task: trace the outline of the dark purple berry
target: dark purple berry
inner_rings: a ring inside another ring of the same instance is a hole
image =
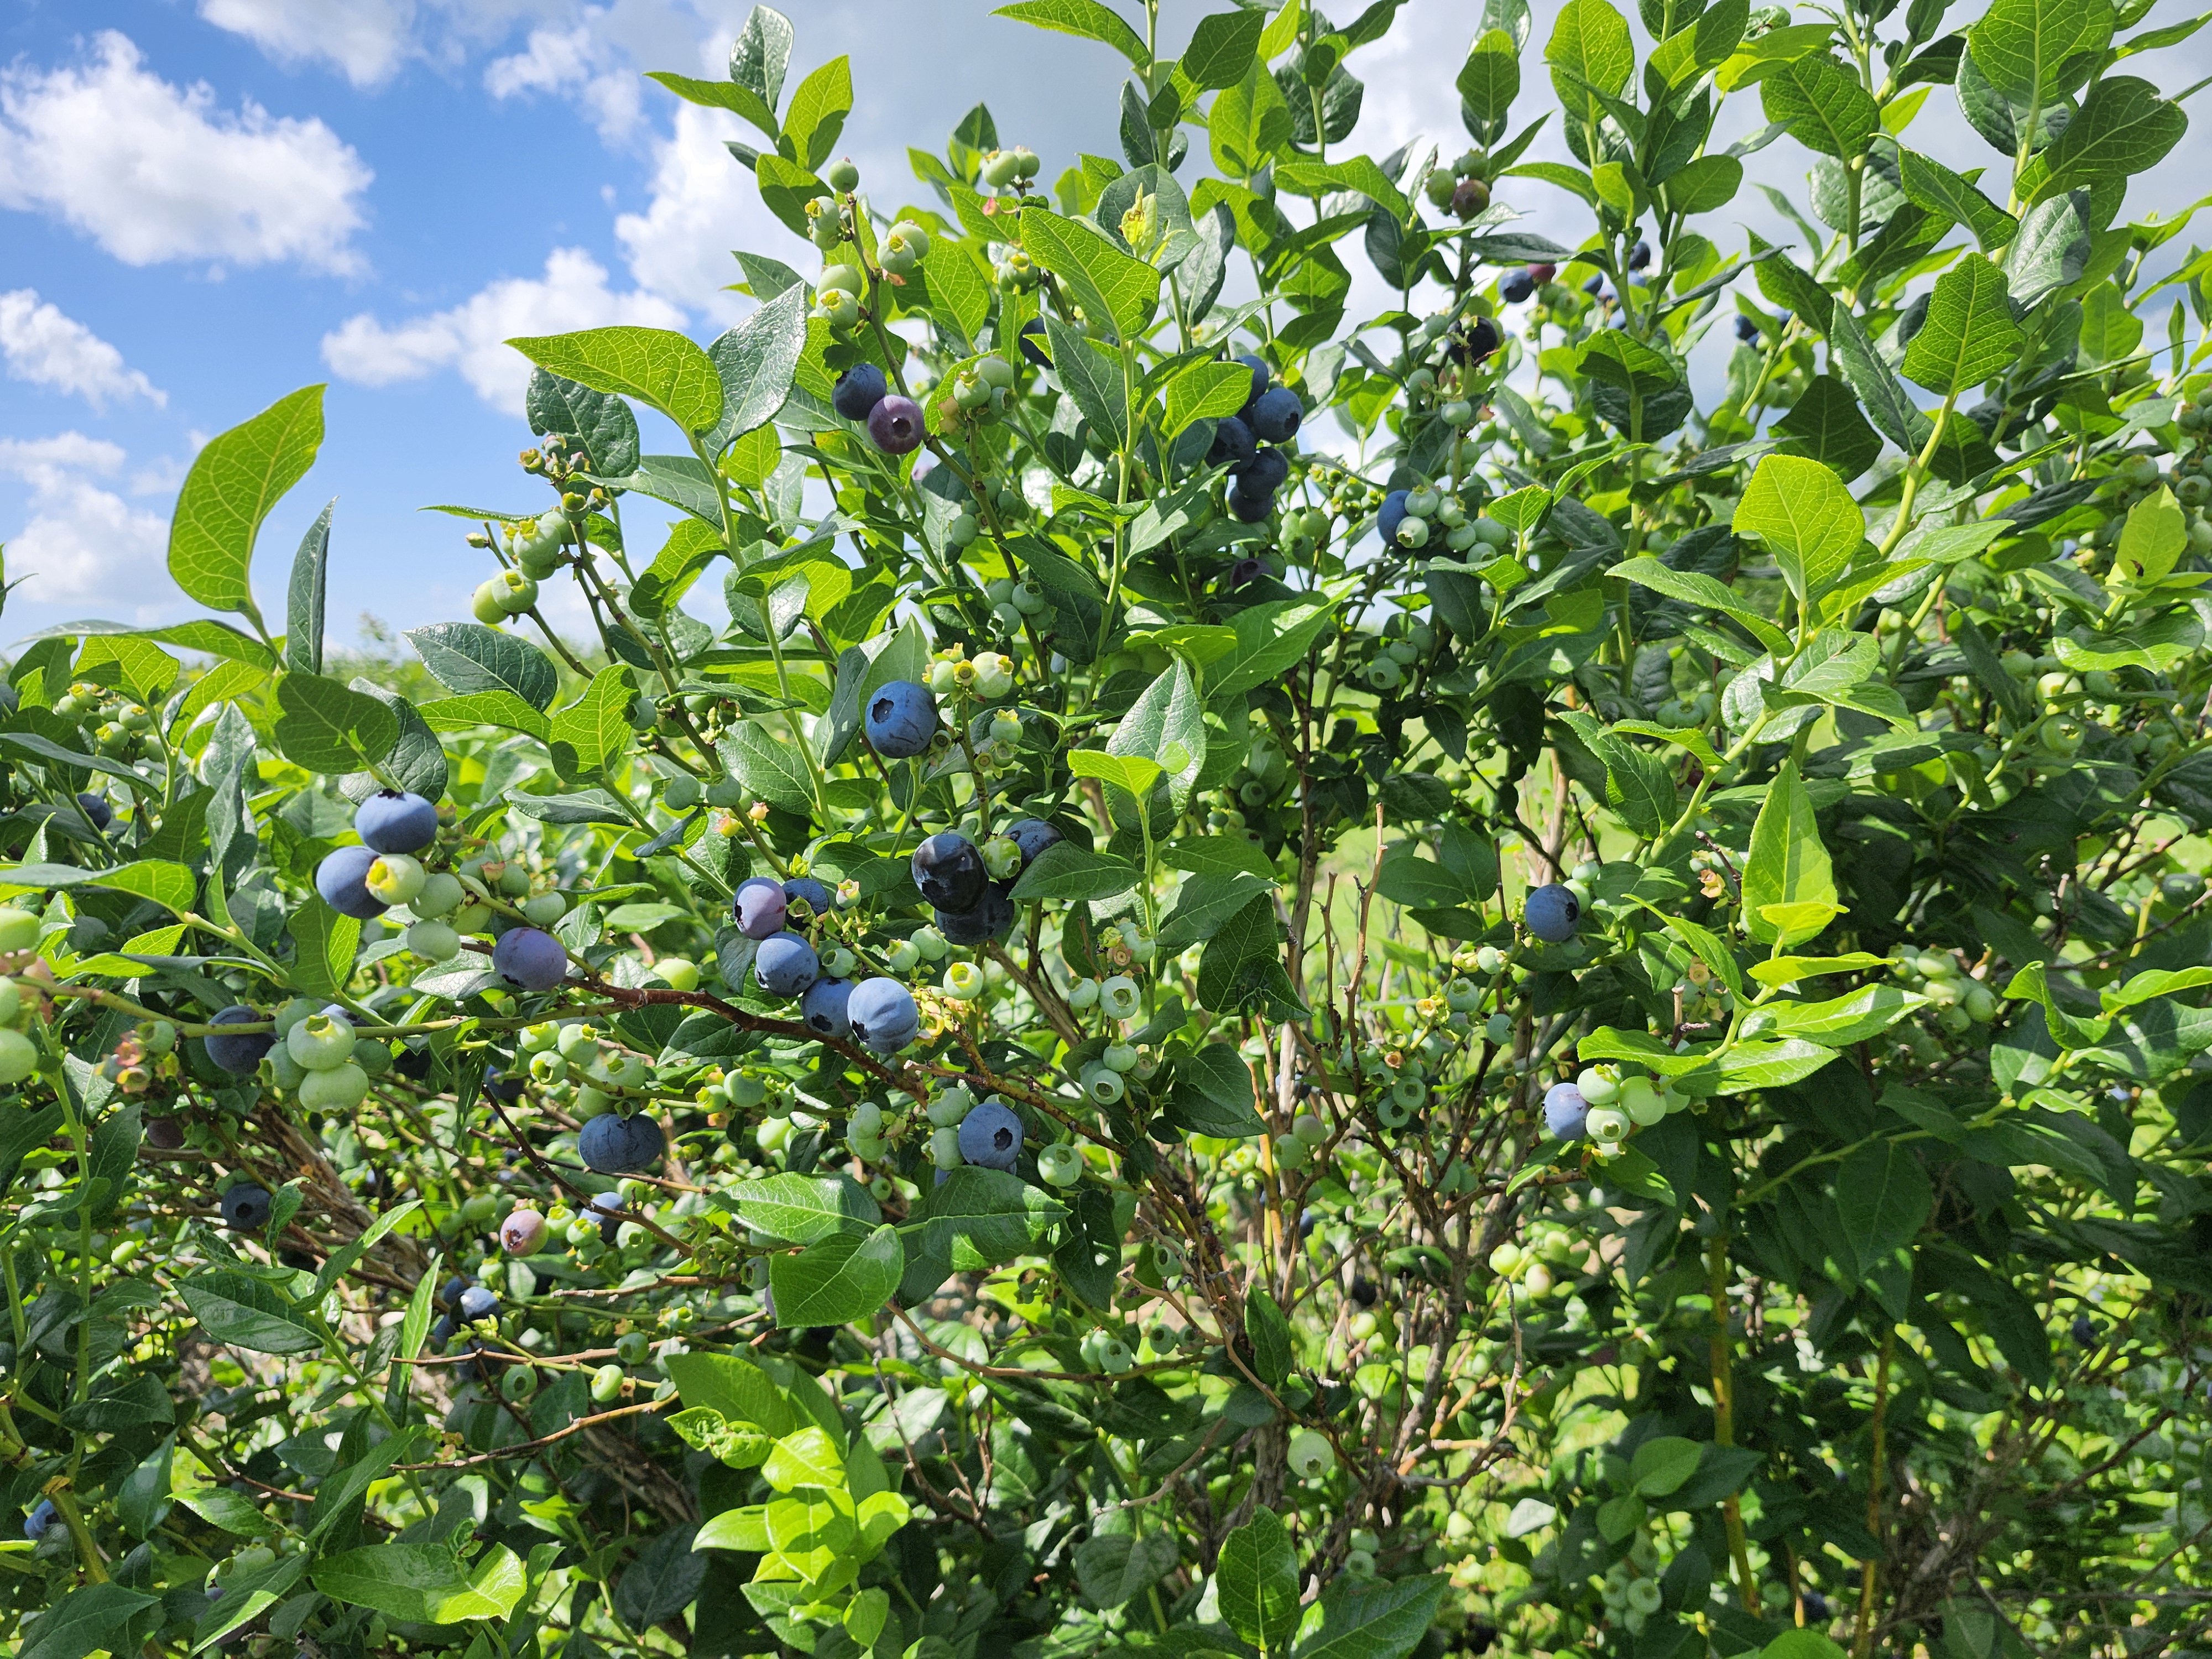
[[[252,1074],[274,1043],[273,1034],[265,1031],[233,1035],[210,1034],[202,1041],[208,1059],[219,1068],[237,1075]],[[246,1006],[231,1006],[211,1016],[210,1024],[225,1025],[266,1022],[269,1016]]]
[[[1218,420],[1206,459],[1208,465],[1226,465],[1234,470],[1248,465],[1255,453],[1256,442],[1251,428],[1236,416],[1229,416]]]
[[[865,421],[877,404],[889,394],[888,382],[882,368],[872,363],[862,362],[842,372],[833,388],[832,404],[837,414],[850,421]]]
[[[733,912],[738,928],[745,937],[760,941],[784,929],[788,908],[788,899],[785,885],[771,878],[754,877],[739,884],[734,896]]]
[[[890,455],[904,455],[921,447],[927,432],[922,409],[910,398],[894,394],[884,397],[873,405],[866,420],[870,438],[878,449]]]
[[[927,838],[917,848],[910,860],[913,878],[924,899],[941,911],[957,915],[972,911],[981,903],[988,887],[988,872],[981,853],[973,842],[957,831],[944,831]]]
[[[568,964],[565,950],[552,935],[535,927],[523,927],[511,929],[497,939],[492,955],[492,967],[510,988],[528,992],[542,992],[554,989],[566,977]]]

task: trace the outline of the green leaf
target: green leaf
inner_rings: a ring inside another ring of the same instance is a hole
[[[1271,1386],[1279,1387],[1288,1380],[1295,1360],[1295,1348],[1287,1317],[1266,1288],[1255,1285],[1245,1296],[1245,1332],[1252,1345],[1255,1375]]]
[[[848,58],[841,56],[817,68],[795,89],[783,124],[783,137],[790,141],[795,158],[810,170],[818,170],[828,160],[854,102]]]
[[[1271,1509],[1256,1507],[1249,1522],[1232,1531],[1222,1543],[1217,1569],[1218,1601],[1222,1618],[1237,1634],[1269,1655],[1280,1651],[1297,1630],[1302,1613],[1297,1557],[1281,1521]]]
[[[103,1649],[112,1651],[123,1646],[122,1632],[138,1613],[156,1603],[160,1598],[107,1582],[83,1585],[69,1590],[44,1613],[38,1625],[17,1650],[17,1659],[85,1659],[88,1655]]]
[[[2033,105],[2049,106],[2057,94],[2086,79],[2090,64],[2076,61],[2082,53],[2100,53],[2112,36],[2115,8],[2105,0],[1994,0],[1966,33],[1966,46],[1988,84],[2022,112]]]
[[[1322,1597],[1323,1620],[1319,1629],[1297,1648],[1297,1659],[1405,1659],[1431,1628],[1449,1581],[1440,1575],[1424,1575],[1361,1586],[1358,1580],[1339,1577]]]
[[[609,763],[626,748],[633,735],[628,715],[635,694],[630,669],[617,663],[600,670],[574,703],[554,713],[549,723],[550,748],[557,774],[566,781],[599,778]]]
[[[293,974],[302,988],[328,997],[337,997],[350,977],[358,951],[362,926],[360,920],[339,915],[318,896],[300,905],[289,918],[288,927],[295,945]]]
[[[1610,573],[1683,603],[1720,611],[1742,623],[1769,650],[1781,654],[1790,648],[1790,638],[1768,618],[1750,607],[1733,589],[1712,577],[1698,573],[1676,570],[1646,554],[1616,565]]]
[[[1224,174],[1249,179],[1291,142],[1297,125],[1284,94],[1265,65],[1256,61],[1243,82],[1218,94],[1207,114],[1209,148],[1216,167]]]
[[[1206,753],[1206,738],[1200,701],[1188,666],[1179,657],[1150,684],[1119,722],[1108,746],[1108,753],[1123,757],[1139,757],[1155,761],[1164,774],[1173,809],[1179,814],[1187,808]]]
[[[2149,170],[2172,151],[2187,131],[2188,118],[2178,105],[2160,98],[2151,82],[2133,76],[2114,76],[2103,77],[2089,91],[2079,112],[2040,156],[2049,171],[2036,193],[2044,197],[2082,186],[2094,187]]]
[[[318,1351],[325,1345],[321,1334],[307,1323],[295,1306],[271,1285],[240,1273],[218,1270],[181,1280],[177,1289],[188,1309],[214,1341],[275,1355]]]
[[[1158,763],[1146,756],[1118,755],[1108,751],[1079,749],[1069,752],[1068,763],[1073,776],[1095,778],[1118,787],[1140,804],[1149,800],[1153,787],[1164,772]]]
[[[293,671],[319,675],[322,671],[328,547],[331,522],[336,498],[327,504],[303,537],[295,557],[289,586],[285,665]]]
[[[404,636],[416,649],[429,674],[449,690],[461,696],[481,692],[509,691],[535,710],[549,708],[557,690],[558,675],[550,659],[532,644],[511,634],[472,623],[441,623],[407,630]]]
[[[1068,1212],[1066,1206],[1040,1188],[1030,1186],[1009,1172],[964,1164],[950,1171],[945,1181],[927,1190],[920,1211],[921,1237],[915,1247],[931,1254],[950,1250],[955,1269],[968,1271],[998,1265],[1038,1248],[1052,1227]]]
[[[357,676],[350,684],[350,690],[382,702],[396,719],[398,729],[398,740],[380,764],[382,774],[397,786],[435,802],[446,794],[449,780],[446,758],[434,733],[416,708],[398,694]],[[349,799],[362,799],[380,785],[375,777],[357,773],[346,779],[343,787]]]
[[[1146,67],[1152,59],[1141,36],[1118,14],[1097,0],[1015,0],[1013,3],[997,8],[993,15],[1024,21],[1040,28],[1096,40],[1113,47],[1139,70]]]
[[[1863,1146],[1843,1161],[1835,1176],[1835,1206],[1842,1239],[1855,1258],[1840,1265],[1856,1279],[1865,1279],[1895,1250],[1910,1242],[1927,1222],[1932,1209],[1933,1189],[1927,1174],[1911,1148],[1889,1140]]]
[[[2023,336],[2012,317],[2004,275],[1983,255],[1970,252],[1936,280],[1923,325],[1907,346],[1901,370],[1909,380],[1948,397],[1976,386],[2010,364],[2018,356]]]
[[[592,472],[617,477],[635,470],[641,449],[635,416],[623,399],[587,387],[543,369],[533,369],[526,399],[526,411],[532,434],[553,439],[562,452],[581,448]]]
[[[769,422],[787,401],[807,337],[807,303],[805,286],[793,286],[757,307],[743,322],[722,334],[708,348],[707,355],[719,379],[723,399],[720,417],[701,440],[709,455],[718,455],[738,437]]]
[[[863,1188],[845,1176],[812,1177],[787,1172],[743,1183],[731,1189],[731,1201],[747,1227],[794,1243],[807,1244],[842,1233],[862,1234],[875,1227],[881,1219],[880,1211]]]
[[[1628,1480],[1632,1491],[1641,1498],[1665,1497],[1679,1490],[1696,1471],[1703,1451],[1698,1443],[1678,1437],[1663,1436],[1647,1441],[1638,1448],[1629,1465]]]
[[[0,887],[14,892],[70,886],[82,884],[130,893],[155,902],[175,912],[191,908],[196,884],[191,871],[179,864],[159,860],[141,860],[105,870],[88,872],[69,866],[35,863],[0,867]]]
[[[1037,264],[1066,283],[1089,317],[1110,323],[1126,343],[1139,336],[1157,309],[1163,279],[1160,271],[1117,248],[1103,236],[1079,222],[1033,205],[1023,210],[1020,223],[1024,245]],[[1060,365],[1055,346],[1055,371]]]
[[[2154,495],[2138,501],[2130,510],[2123,529],[2115,564],[2118,573],[2139,581],[2154,582],[2170,573],[2188,544],[2187,517],[2168,489],[2162,485]]]
[[[2086,187],[2039,200],[2024,214],[2003,260],[2008,295],[2021,307],[2032,306],[2055,289],[2075,283],[2087,270],[2096,240],[2093,192]]]
[[[1142,872],[1126,859],[1078,847],[1065,840],[1047,848],[1023,872],[1008,896],[1018,904],[1043,900],[1090,900],[1113,897],[1135,885]]]
[[[1480,35],[1474,43],[1455,82],[1465,107],[1478,120],[1490,124],[1504,119],[1519,92],[1521,82],[1517,43],[1504,29],[1493,28]]]
[[[687,337],[670,331],[632,325],[616,325],[549,337],[519,337],[506,342],[540,367],[599,392],[638,398],[668,416],[687,433],[704,433],[714,428],[723,410],[723,388],[712,358]]]
[[[811,816],[815,809],[811,781],[805,756],[794,745],[780,743],[757,721],[744,721],[734,726],[716,743],[716,752],[726,769],[757,799],[800,816]]]
[[[781,136],[773,107],[751,88],[730,81],[713,81],[665,71],[647,71],[647,76],[678,97],[696,105],[729,110],[746,119],[772,141]]]
[[[1823,52],[1777,64],[1759,81],[1762,106],[1767,122],[1784,125],[1793,137],[1808,148],[1843,161],[1860,155],[1881,128],[1881,109],[1855,74]]]
[[[1820,836],[1811,799],[1793,759],[1785,762],[1770,789],[1755,823],[1742,877],[1742,902],[1747,927],[1754,939],[1788,948],[1815,935],[1820,928],[1790,936],[1765,920],[1761,912],[1768,905],[1804,903],[1834,906],[1837,896],[1829,858]]]
[[[1176,1060],[1167,1095],[1167,1115],[1188,1132],[1226,1139],[1248,1137],[1263,1133],[1266,1126],[1255,1110],[1254,1075],[1250,1066],[1231,1044],[1208,1043]]]
[[[885,1223],[869,1233],[839,1233],[817,1242],[795,1255],[780,1255],[770,1259],[770,1281],[779,1328],[791,1328],[842,1324],[870,1319],[885,1305],[896,1291],[904,1271],[904,1256],[896,1226]]]
[[[1134,1600],[1176,1565],[1180,1551],[1172,1533],[1161,1532],[1146,1534],[1122,1533],[1093,1534],[1073,1551],[1075,1569],[1085,1596],[1103,1610],[1118,1607]]]
[[[696,1352],[670,1356],[661,1362],[687,1407],[713,1410],[730,1422],[747,1424],[775,1438],[790,1434],[800,1422],[785,1392],[756,1365],[736,1355]]]
[[[777,1492],[787,1493],[804,1487],[838,1491],[847,1486],[846,1464],[837,1445],[822,1427],[809,1425],[780,1437],[763,1465],[763,1475]]]
[[[1241,83],[1252,68],[1267,18],[1262,10],[1234,10],[1201,17],[1177,66],[1194,88],[1200,91],[1224,88]]]
[[[1926,210],[1969,227],[1984,254],[2008,245],[2017,229],[2017,222],[1984,195],[1975,183],[1936,161],[1908,149],[1899,149],[1900,184],[1908,199]]]
[[[197,454],[180,489],[172,523],[167,559],[168,571],[188,596],[213,609],[254,614],[249,571],[258,531],[276,503],[311,467],[323,436],[322,386],[317,384],[289,394],[249,420],[211,439]]]
[[[1231,622],[1237,644],[1226,654],[1200,664],[1209,703],[1244,692],[1279,678],[1307,659],[1335,606],[1333,600],[1287,599],[1269,601],[1239,611]]]
[[[1846,1650],[1821,1632],[1808,1627],[1786,1631],[1760,1650],[1759,1659],[1847,1659]]]
[[[1926,443],[1931,422],[1917,407],[1885,362],[1876,354],[1856,319],[1847,307],[1836,307],[1829,318],[1827,331],[1832,349],[1832,362],[1840,365],[1844,377],[1862,401],[1874,426],[1893,444],[1915,453]],[[1762,272],[1773,261],[1761,264]]]
[[[312,1570],[314,1588],[337,1601],[368,1607],[395,1619],[435,1625],[456,1624],[470,1619],[504,1619],[513,1613],[526,1586],[521,1561],[505,1545],[493,1544],[473,1569],[465,1569],[447,1543],[379,1543],[322,1559]]]
[[[1194,365],[1170,381],[1166,391],[1164,434],[1172,441],[1196,420],[1234,415],[1249,396],[1252,376],[1249,368],[1238,363],[1208,362]]]
[[[550,729],[545,715],[515,693],[505,690],[478,692],[423,703],[416,712],[433,732],[462,732],[480,725],[500,726],[530,735],[542,742],[547,739]]]
[[[1814,377],[1789,413],[1773,427],[1773,430],[1795,441],[1792,451],[1831,469],[1842,479],[1854,479],[1872,465],[1882,451],[1882,440],[1868,423],[1849,389],[1834,375],[1823,374]]]
[[[1119,449],[1129,443],[1131,415],[1119,357],[1056,317],[1048,316],[1044,321],[1051,349],[1054,372],[1086,422],[1103,441]]]
[[[1792,592],[1802,602],[1818,595],[1848,563],[1866,536],[1863,515],[1841,480],[1826,465],[1799,457],[1772,453],[1760,462],[1737,507],[1732,526],[1736,535],[1754,537],[1764,542],[1777,561]]]
[[[1840,998],[1814,1003],[1778,1003],[1768,1006],[1774,1020],[1770,1030],[1778,1036],[1802,1038],[1830,1048],[1842,1048],[1880,1033],[1929,1000],[1890,985],[1869,985]]]
[[[1628,24],[1606,0],[1569,0],[1561,9],[1544,52],[1556,92],[1569,119],[1578,124],[1599,118],[1604,107],[1592,94],[1615,94],[1626,85],[1636,61]]]
[[[286,757],[312,771],[343,774],[372,769],[391,753],[400,735],[398,716],[381,701],[317,675],[296,672],[284,675],[276,688],[279,714],[272,730],[276,747]]]
[[[2205,629],[2191,610],[2177,608],[2123,636],[2100,635],[2081,628],[2052,638],[2051,649],[2064,665],[2078,672],[2112,671],[2124,667],[2144,668],[2158,673],[2167,673],[2203,644]]]

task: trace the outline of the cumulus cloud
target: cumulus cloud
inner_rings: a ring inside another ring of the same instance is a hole
[[[557,333],[616,324],[681,328],[683,312],[652,293],[613,291],[605,269],[580,248],[555,250],[539,278],[502,278],[454,307],[388,325],[368,313],[356,315],[323,339],[322,356],[336,374],[363,385],[382,386],[417,379],[445,368],[456,368],[483,400],[507,412],[520,413],[530,364],[504,342],[511,337]]]
[[[596,8],[586,9],[582,20],[571,27],[541,27],[532,31],[522,51],[491,60],[483,75],[485,89],[497,100],[545,94],[575,95],[589,111],[604,139],[617,140],[635,126],[642,113],[640,76],[607,38],[605,12]]]
[[[648,205],[644,212],[620,215],[614,228],[635,278],[642,288],[734,322],[750,303],[720,292],[739,276],[730,251],[736,247],[776,248],[789,242],[789,232],[768,212],[751,177],[727,152],[722,140],[739,135],[739,126],[726,112],[686,104],[678,107],[671,137],[657,143]]]
[[[127,368],[119,350],[50,303],[42,303],[34,289],[24,289],[0,294],[0,352],[11,378],[54,388],[84,398],[96,410],[103,411],[110,399],[125,402],[142,398],[162,406],[167,394],[155,387],[142,372]]]
[[[356,86],[372,86],[389,78],[410,53],[416,9],[410,0],[201,0],[200,15],[210,24],[250,39],[270,57],[285,63],[324,59],[337,67]]]
[[[349,241],[364,222],[358,199],[374,176],[361,157],[319,120],[273,117],[249,99],[234,113],[217,108],[213,90],[202,83],[181,89],[145,69],[136,45],[111,30],[97,36],[88,62],[46,71],[20,67],[0,71],[0,206],[44,212],[71,224],[126,264],[140,265],[185,258],[252,264],[289,261],[313,270],[349,273],[362,263]]]
[[[167,520],[132,506],[96,481],[118,474],[126,459],[119,446],[71,431],[40,440],[0,440],[0,471],[20,477],[29,486],[28,520],[5,542],[9,580],[28,579],[21,592],[23,601],[41,604],[96,600],[112,604],[117,593],[169,596],[173,591],[165,571]],[[152,620],[167,605],[141,605],[130,620]]]

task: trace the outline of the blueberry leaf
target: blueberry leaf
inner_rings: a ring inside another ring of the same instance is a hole
[[[279,498],[303,477],[313,461],[323,435],[322,386],[318,384],[289,394],[246,422],[213,438],[199,451],[179,490],[171,528],[167,566],[186,595],[213,609],[255,614],[249,568],[258,529]]]

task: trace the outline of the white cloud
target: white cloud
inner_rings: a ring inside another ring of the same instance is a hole
[[[557,333],[617,323],[680,329],[685,320],[679,309],[649,292],[617,293],[608,287],[608,271],[583,250],[556,249],[548,258],[543,277],[504,279],[493,283],[457,307],[389,325],[366,313],[356,315],[322,340],[323,356],[336,374],[361,384],[380,386],[421,378],[443,368],[455,368],[485,401],[510,412],[520,412],[531,365],[504,342],[511,337]]]
[[[110,254],[134,266],[187,258],[249,264],[289,261],[315,270],[349,273],[362,264],[349,240],[364,222],[358,199],[374,176],[359,155],[319,120],[273,117],[249,99],[234,113],[216,108],[213,90],[203,83],[180,89],[143,68],[137,46],[118,32],[100,33],[89,63],[43,72],[18,67],[0,72],[0,206],[47,212],[90,235]]]
[[[735,247],[772,248],[789,243],[789,233],[765,208],[751,175],[730,155],[722,141],[740,133],[734,118],[722,112],[686,104],[677,109],[672,136],[657,143],[649,204],[645,213],[620,215],[614,226],[635,278],[642,288],[734,322],[750,303],[720,291],[740,276],[730,251]]]
[[[543,27],[532,30],[523,51],[492,60],[483,75],[484,88],[496,100],[542,94],[573,94],[590,112],[604,140],[613,143],[632,131],[642,116],[641,77],[611,38],[604,9],[591,7],[573,27]]]
[[[286,63],[323,58],[333,64],[356,86],[371,86],[387,80],[410,51],[416,9],[410,0],[201,0],[200,15],[211,24],[249,39],[271,58]]]
[[[29,519],[5,542],[9,580],[28,579],[20,592],[24,602],[40,604],[112,599],[118,593],[169,595],[173,590],[164,571],[167,523],[163,516],[132,507],[121,496],[94,482],[120,471],[125,455],[118,446],[72,431],[39,440],[0,440],[0,472],[14,474],[29,484]],[[131,621],[151,620],[167,606],[140,605]]]
[[[103,410],[110,398],[122,402],[142,397],[159,405],[166,404],[166,393],[155,387],[143,373],[127,368],[119,350],[50,303],[42,303],[34,289],[24,289],[0,294],[0,351],[11,378],[50,386],[84,398],[96,410]]]

